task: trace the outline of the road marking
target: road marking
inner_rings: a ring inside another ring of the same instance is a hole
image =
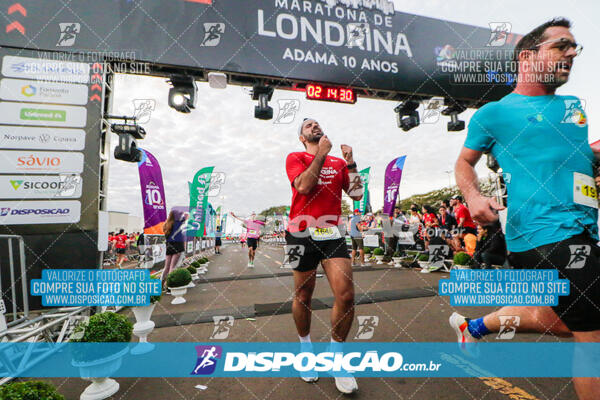
[[[485,384],[498,391],[503,394],[507,395],[510,399],[515,400],[539,400],[538,398],[526,392],[522,389],[512,384],[505,380],[500,378],[490,377],[479,377],[483,382]]]

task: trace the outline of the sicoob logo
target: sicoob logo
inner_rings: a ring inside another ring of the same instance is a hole
[[[198,355],[196,366],[190,375],[210,375],[215,371],[217,363],[217,359],[220,359],[222,356],[222,350],[221,346],[208,346],[204,345],[195,347]]]

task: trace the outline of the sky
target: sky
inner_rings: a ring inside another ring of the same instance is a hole
[[[254,104],[245,88],[230,85],[225,89],[211,89],[207,83],[198,83],[198,98],[195,110],[188,114],[180,114],[167,105],[169,85],[165,79],[132,75],[116,75],[112,115],[132,115],[134,110],[133,99],[154,99],[157,105],[149,121],[143,125],[148,136],[137,144],[152,153],[161,164],[168,207],[188,204],[188,183],[199,168],[215,165],[215,171],[225,173],[225,182],[218,196],[211,200],[215,208],[221,204],[225,210],[244,215],[278,205],[290,205],[292,192],[285,171],[285,158],[290,152],[304,150],[297,136],[299,122],[305,115],[317,119],[333,144],[331,155],[341,157],[340,144],[351,145],[359,169],[371,166],[371,192],[373,209],[380,209],[383,203],[383,179],[386,165],[397,156],[407,155],[400,190],[400,199],[454,184],[453,166],[466,136],[466,131],[451,133],[446,130],[447,118],[443,117],[435,124],[422,124],[406,133],[397,127],[393,110],[397,102],[359,98],[355,105],[349,105],[305,100],[304,93],[276,90],[270,103],[277,114],[277,99],[299,99],[300,109],[295,121],[288,125],[254,119]],[[572,31],[577,41],[584,45],[584,51],[575,61],[569,82],[558,90],[556,94],[573,94],[584,100],[588,117],[590,142],[600,139],[600,129],[593,123],[600,114],[599,82],[595,74],[600,63],[600,49],[595,43],[600,35],[600,23],[594,17],[600,15],[600,2],[595,0],[581,1],[436,1],[395,1],[395,10],[484,27],[490,22],[511,22],[513,32],[525,33],[554,16],[565,16],[574,23]],[[142,204],[137,165],[116,160],[110,155],[108,210],[122,211],[142,216]],[[489,172],[482,159],[476,168],[480,177],[488,176]],[[467,123],[475,110],[467,110],[459,116]],[[117,135],[111,134],[112,146],[117,143]]]

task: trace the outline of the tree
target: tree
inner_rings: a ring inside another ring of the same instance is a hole
[[[280,205],[282,206],[275,206],[265,209],[258,214],[266,217],[267,216],[271,216],[274,214],[280,215],[284,215],[286,212],[286,208],[289,206],[284,205]]]
[[[342,200],[341,207],[341,214],[344,215],[350,215],[353,213],[351,208],[347,202],[346,200]]]

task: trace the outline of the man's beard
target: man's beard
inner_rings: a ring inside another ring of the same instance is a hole
[[[324,135],[321,131],[320,133],[312,133],[308,136],[305,136],[308,142],[311,143],[317,143],[321,140],[319,139]]]

